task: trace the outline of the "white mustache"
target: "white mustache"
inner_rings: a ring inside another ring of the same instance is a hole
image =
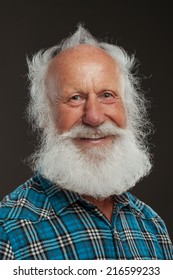
[[[94,138],[92,139],[102,138],[108,136],[119,136],[124,135],[125,131],[125,129],[120,128],[115,125],[115,124],[110,123],[106,123],[104,124],[103,124],[98,127],[91,127],[84,125],[79,125],[73,128],[69,131],[62,134],[63,137],[68,138]]]

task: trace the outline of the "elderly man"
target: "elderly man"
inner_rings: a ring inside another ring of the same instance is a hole
[[[146,136],[150,129],[146,116],[145,100],[140,91],[137,77],[132,74],[131,70],[134,64],[134,57],[129,57],[125,51],[117,46],[98,41],[80,25],[76,32],[56,46],[45,51],[41,51],[33,57],[32,61],[28,60],[31,85],[30,90],[31,97],[28,112],[29,119],[40,134],[40,146],[30,159],[36,175],[19,187],[2,201],[0,211],[0,259],[8,259],[25,260],[30,259],[37,260],[54,259],[61,260],[96,259],[101,260],[108,259],[131,260],[135,259],[142,260],[173,259],[171,242],[165,225],[161,218],[148,206],[128,192],[141,178],[149,174],[151,167],[151,160],[146,143]]]

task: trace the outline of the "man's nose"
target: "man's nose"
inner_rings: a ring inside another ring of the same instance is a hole
[[[83,120],[82,118],[83,123],[92,126],[98,126],[105,122],[105,116],[103,112],[102,107],[97,98],[97,97],[94,98],[89,98],[87,99],[85,104],[84,111]]]

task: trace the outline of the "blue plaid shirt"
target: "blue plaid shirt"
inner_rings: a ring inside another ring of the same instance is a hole
[[[100,210],[77,194],[62,189],[37,174],[32,178],[18,188],[3,200],[0,206],[0,259],[9,260],[9,259],[22,260],[81,260],[85,259],[92,260],[96,259],[101,260],[109,260],[113,259],[122,260],[134,260],[132,259],[144,260],[173,259],[172,245],[170,240],[164,223],[158,215],[148,206],[129,193],[114,197],[115,203],[113,216],[111,222],[104,216]]]

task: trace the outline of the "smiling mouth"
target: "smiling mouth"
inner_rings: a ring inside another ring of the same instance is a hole
[[[90,145],[102,145],[111,144],[113,141],[115,137],[111,135],[107,135],[109,136],[99,136],[83,137],[77,138],[75,139],[76,143],[81,144],[89,146]]]
[[[85,138],[80,138],[80,140],[85,140],[83,141],[87,140],[86,141],[88,140],[93,141],[102,140],[100,139],[104,139],[107,137],[105,136],[101,137],[91,137],[87,138],[83,137]]]

